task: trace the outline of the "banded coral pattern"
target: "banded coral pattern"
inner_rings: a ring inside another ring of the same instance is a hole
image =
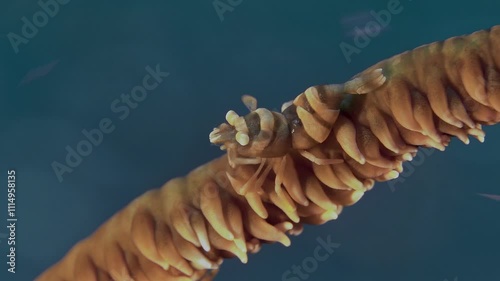
[[[248,261],[248,254],[258,252],[262,244],[277,242],[287,246],[291,245],[288,235],[299,235],[304,224],[321,224],[337,218],[343,208],[354,204],[377,182],[396,178],[402,171],[403,161],[411,161],[420,146],[444,150],[453,136],[468,144],[470,135],[483,142],[485,134],[481,126],[500,122],[500,25],[490,29],[422,46],[380,62],[355,76],[353,80],[380,69],[385,78],[382,84],[361,95],[353,94],[342,96],[338,114],[324,140],[318,138],[308,144],[306,157],[300,150],[304,148],[291,145],[292,149],[272,155],[263,154],[263,149],[246,154],[257,161],[230,163],[227,154],[199,167],[186,176],[170,180],[163,187],[149,191],[132,202],[102,225],[96,232],[73,247],[63,259],[38,277],[36,281],[103,280],[212,280],[225,258],[236,257],[244,263]],[[226,140],[242,147],[260,134],[248,129],[248,136]],[[307,122],[288,124],[297,117],[283,119],[291,135],[293,126],[303,126],[303,133],[312,138]],[[293,103],[299,120],[304,120],[295,108],[308,108],[300,98]],[[339,159],[334,163],[310,161],[312,159]],[[276,126],[267,126],[272,134]],[[260,121],[253,124],[247,127],[262,125]],[[283,113],[292,105],[286,104]],[[236,123],[222,125],[228,128]]]

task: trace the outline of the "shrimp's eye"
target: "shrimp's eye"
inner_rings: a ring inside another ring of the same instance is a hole
[[[240,144],[240,145],[245,146],[249,143],[249,136],[246,134],[242,132],[237,132],[235,136],[236,141]]]

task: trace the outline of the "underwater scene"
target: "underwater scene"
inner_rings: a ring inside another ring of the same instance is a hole
[[[500,147],[500,64],[500,1],[469,1],[389,0],[357,1],[260,1],[238,0],[179,1],[131,1],[24,0],[0,2],[0,281],[168,281],[172,280],[221,281],[500,281]]]

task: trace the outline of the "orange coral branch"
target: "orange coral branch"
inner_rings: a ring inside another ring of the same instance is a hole
[[[356,203],[376,182],[393,179],[402,172],[402,163],[413,158],[419,145],[444,150],[454,135],[467,144],[469,134],[484,142],[481,125],[498,123],[500,119],[500,25],[491,29],[426,45],[383,61],[362,72],[341,87],[314,87],[299,96],[280,113],[256,109],[256,104],[246,97],[251,113],[245,117],[228,114],[228,121],[211,134],[212,141],[224,144],[229,153],[194,170],[185,177],[170,180],[162,188],[149,191],[135,200],[105,223],[93,234],[73,247],[63,259],[38,277],[36,281],[104,280],[212,280],[224,258],[235,256],[245,263],[248,253],[256,253],[264,242],[279,242],[288,247],[290,241],[286,234],[300,235],[302,224],[322,224],[337,217],[344,207]],[[364,78],[382,69],[383,79],[374,87]],[[286,150],[272,143],[289,137]],[[323,126],[329,130],[326,136],[317,126]]]

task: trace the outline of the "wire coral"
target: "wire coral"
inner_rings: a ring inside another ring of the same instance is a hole
[[[170,180],[163,187],[146,192],[112,217],[90,236],[74,246],[63,259],[38,277],[36,281],[105,280],[212,280],[225,258],[236,257],[246,264],[249,253],[258,252],[263,243],[278,242],[286,246],[290,245],[289,235],[301,234],[303,224],[321,224],[337,218],[344,207],[355,204],[375,183],[396,178],[402,171],[404,161],[411,161],[421,146],[444,150],[453,136],[468,144],[470,135],[482,142],[485,136],[482,126],[500,122],[500,25],[490,29],[429,44],[384,60],[361,72],[346,83],[311,87],[292,101],[284,104],[281,113],[258,108],[254,98],[245,95],[243,99],[251,112],[243,117],[230,110],[226,115],[227,122],[214,129],[210,135],[211,141],[229,153],[195,169],[186,176]]]

